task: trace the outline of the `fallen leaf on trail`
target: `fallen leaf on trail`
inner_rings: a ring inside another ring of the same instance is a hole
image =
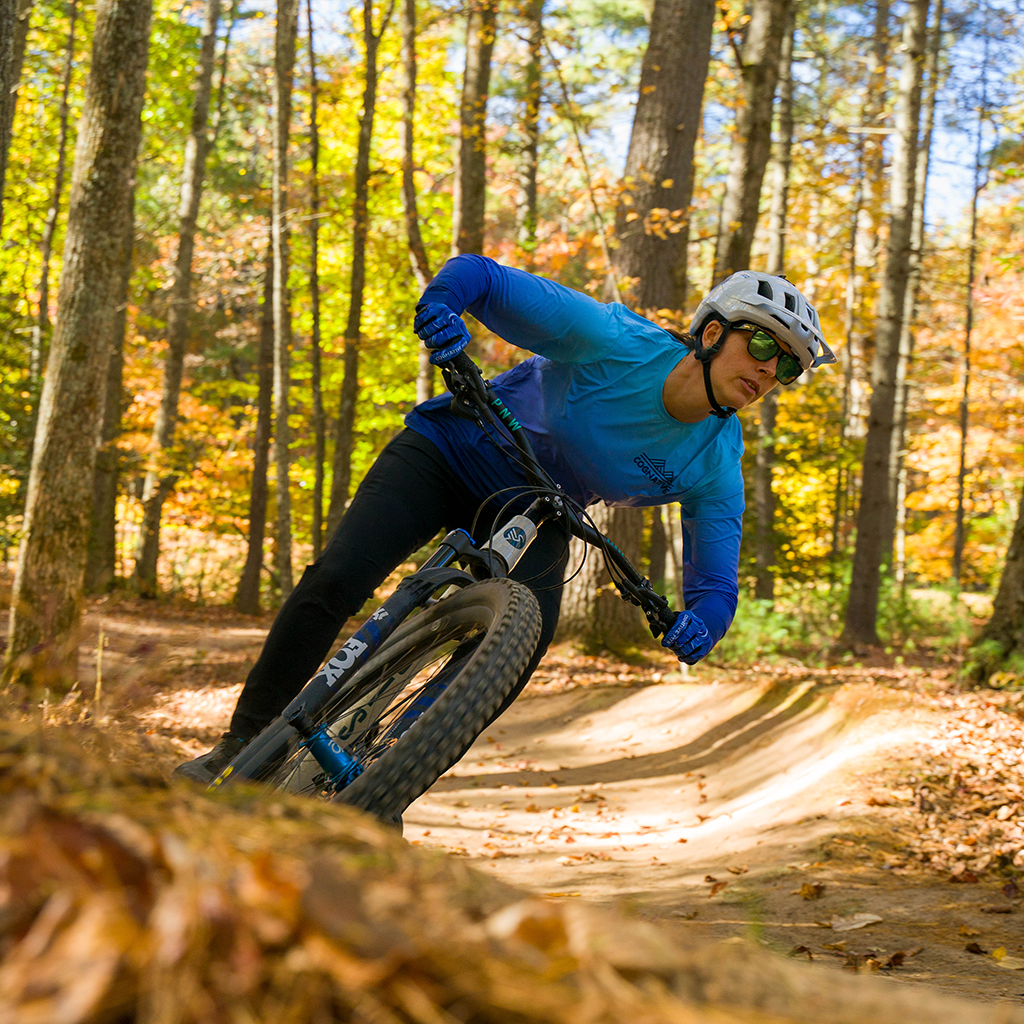
[[[537,805],[530,803],[525,808],[526,813],[539,813],[540,809]]]
[[[987,955],[987,951],[981,947],[977,942],[970,942],[964,946],[966,952],[979,955]]]
[[[719,880],[713,875],[707,874],[704,878],[704,883],[714,883]]]
[[[577,897],[581,896],[581,893],[577,892],[550,892],[543,894],[550,898],[562,898]]]
[[[699,910],[686,911],[680,910],[671,911],[671,916],[685,920],[692,920],[699,916]]]
[[[834,916],[831,921],[831,928],[836,931],[848,931],[862,928],[872,924],[882,922],[883,918],[878,915],[867,913],[859,913],[848,917]]]
[[[791,895],[800,895],[806,901],[820,899],[824,893],[826,888],[824,884],[820,882],[803,883],[799,889],[791,891]]]
[[[678,843],[684,844],[688,842],[688,838],[679,838],[675,841]]]
[[[709,898],[713,897],[723,890],[728,887],[729,883],[727,882],[715,882],[712,886],[709,894]]]
[[[841,940],[834,943],[826,943],[822,945],[824,949],[837,951],[841,952],[845,952],[846,946],[846,940]]]
[[[1021,894],[1021,890],[1014,879],[1012,879],[1002,886],[1001,891],[1006,897],[1013,899],[1019,897]]]
[[[959,935],[966,937],[971,937],[981,935],[980,931],[962,923],[959,929]]]
[[[1019,970],[1024,969],[1024,959],[1008,955],[1005,947],[1000,946],[991,953],[998,966],[1011,970]]]
[[[979,880],[977,875],[973,872],[969,870],[964,870],[950,876],[949,881],[955,883],[977,883]]]
[[[811,950],[806,945],[798,945],[790,951],[789,956],[794,957],[804,955],[806,955],[808,960],[812,961],[814,957]]]
[[[454,807],[463,808],[469,807],[468,801],[463,800],[458,800],[453,805]]]
[[[731,873],[735,875],[742,875],[748,872],[749,868],[745,866],[732,867],[728,867],[727,870]]]
[[[1006,956],[997,961],[997,965],[1004,969],[1013,970],[1024,970],[1024,958],[1010,956]]]
[[[1012,906],[1004,904],[995,904],[993,905],[982,905],[979,909],[981,913],[996,914],[1009,914],[1013,912]]]

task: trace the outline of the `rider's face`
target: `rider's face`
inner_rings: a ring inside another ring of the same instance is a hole
[[[712,384],[716,397],[721,405],[738,409],[748,406],[772,390],[778,383],[775,373],[779,355],[764,361],[757,360],[749,352],[747,346],[752,334],[750,330],[730,330],[722,348],[711,363]],[[704,346],[709,347],[717,341],[724,329],[722,324],[712,321],[705,330],[703,337]],[[780,347],[789,352],[789,347],[780,341]]]

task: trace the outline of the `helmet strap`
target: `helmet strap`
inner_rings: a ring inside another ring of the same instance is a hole
[[[721,419],[726,419],[735,413],[737,409],[721,406],[714,394],[711,379],[711,361],[720,352],[729,331],[729,323],[723,323],[724,330],[717,342],[709,348],[705,348],[703,344],[703,333],[708,323],[705,323],[695,338],[694,356],[702,365],[706,394],[710,404],[713,415]]]

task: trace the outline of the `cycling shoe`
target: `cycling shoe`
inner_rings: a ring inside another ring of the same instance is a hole
[[[246,745],[247,741],[231,734],[225,734],[211,751],[192,760],[179,765],[172,773],[172,778],[182,778],[208,786]]]

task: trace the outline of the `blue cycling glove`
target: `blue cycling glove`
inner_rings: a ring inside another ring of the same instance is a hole
[[[666,633],[662,641],[662,646],[672,651],[680,661],[693,666],[708,654],[713,646],[713,642],[703,621],[697,615],[685,610],[679,614],[674,624]]]
[[[434,302],[417,304],[414,331],[426,347],[431,350],[430,362],[435,365],[446,363],[464,350],[470,339],[470,335],[461,317],[445,304]]]

